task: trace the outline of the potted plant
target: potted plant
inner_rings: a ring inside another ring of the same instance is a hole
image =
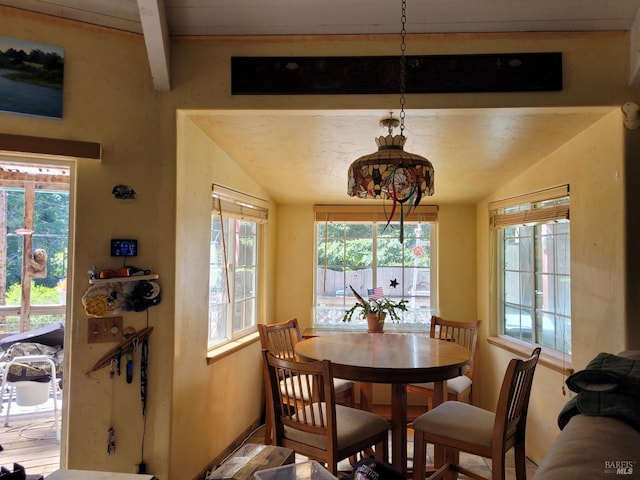
[[[406,304],[407,300],[402,300],[395,302],[385,297],[366,300],[354,290],[350,284],[350,288],[358,301],[346,311],[343,318],[343,322],[350,322],[355,312],[359,310],[359,315],[363,318],[367,318],[369,326],[368,332],[373,333],[382,332],[385,320],[388,314],[391,320],[396,322],[401,321],[397,310],[406,311],[407,309]]]

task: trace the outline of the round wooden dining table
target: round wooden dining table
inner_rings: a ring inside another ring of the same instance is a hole
[[[406,475],[408,470],[407,463],[407,384],[411,383],[434,382],[434,407],[445,400],[446,380],[461,375],[464,367],[471,359],[471,351],[455,343],[431,338],[427,334],[415,333],[357,333],[353,332],[313,337],[300,341],[295,347],[296,354],[302,359],[309,361],[328,359],[332,362],[334,377],[368,383],[391,384],[391,396],[392,464]],[[361,408],[371,409],[370,389],[364,388],[361,392]],[[436,458],[436,466],[444,459]],[[435,456],[440,457],[442,453],[438,452]]]

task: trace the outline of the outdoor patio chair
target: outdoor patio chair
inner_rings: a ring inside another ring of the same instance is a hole
[[[0,390],[2,397],[8,391],[5,419],[5,426],[9,427],[9,422],[12,402],[15,400],[16,405],[24,407],[30,407],[44,404],[48,402],[51,395],[53,400],[54,418],[56,434],[56,439],[60,442],[60,423],[58,401],[59,380],[56,373],[57,367],[51,355],[24,355],[22,356],[11,356],[2,365],[2,380]]]

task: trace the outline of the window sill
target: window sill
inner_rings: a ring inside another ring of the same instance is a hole
[[[538,363],[551,369],[557,371],[566,376],[568,376],[574,373],[571,362],[571,357],[565,358],[558,352],[547,350],[543,347]],[[535,346],[504,336],[493,336],[487,338],[488,343],[524,357],[528,357]]]
[[[208,352],[207,357],[207,364],[211,364],[218,360],[230,355],[242,349],[255,342],[259,341],[259,336],[258,332],[254,332],[236,340],[227,343],[219,347],[215,347]]]

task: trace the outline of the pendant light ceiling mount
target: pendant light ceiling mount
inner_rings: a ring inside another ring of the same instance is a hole
[[[393,117],[393,112],[390,112],[390,116],[391,117],[380,120],[379,125],[384,128],[388,128],[387,129],[390,135],[393,133],[393,129],[398,127],[399,125],[400,127],[400,120],[396,118]]]

